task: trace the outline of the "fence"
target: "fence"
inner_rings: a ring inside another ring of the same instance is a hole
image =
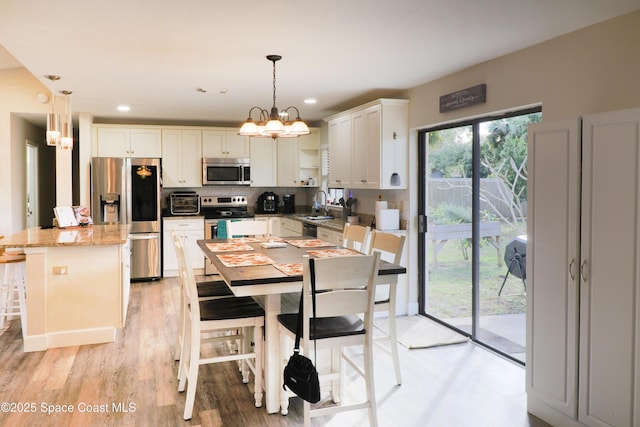
[[[435,207],[442,203],[446,203],[471,209],[471,201],[472,182],[471,178],[429,178],[428,183],[428,206]],[[480,210],[485,210],[493,214],[496,210],[506,217],[511,217],[510,205],[508,200],[512,195],[511,191],[502,180],[495,178],[485,178],[480,179],[481,193]],[[523,215],[526,215],[526,201],[523,205]],[[485,197],[489,199],[491,203],[484,200]]]

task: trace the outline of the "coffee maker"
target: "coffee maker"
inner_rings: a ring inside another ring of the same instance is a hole
[[[284,214],[290,214],[295,213],[295,194],[284,194],[283,197],[284,210],[283,211]]]
[[[279,196],[272,192],[263,192],[258,198],[256,210],[256,213],[266,214],[271,213],[277,213],[279,204]]]

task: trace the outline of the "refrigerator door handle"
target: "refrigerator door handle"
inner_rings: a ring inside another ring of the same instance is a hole
[[[130,234],[129,237],[132,240],[145,240],[156,239],[160,238],[158,233],[149,233],[147,234]]]

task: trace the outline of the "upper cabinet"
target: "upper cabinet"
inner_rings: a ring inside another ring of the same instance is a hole
[[[251,186],[258,187],[290,187],[307,186],[314,187],[319,185],[320,177],[320,136],[319,129],[314,128],[309,135],[293,138],[280,138],[276,139],[266,138],[251,138]]]
[[[250,187],[272,187],[277,186],[277,150],[276,141],[270,138],[250,138],[251,153],[250,157],[251,177]]]
[[[202,149],[204,158],[250,158],[249,138],[244,136],[238,135],[236,130],[206,130],[202,132]]]
[[[164,129],[162,133],[163,186],[168,188],[189,187],[198,187],[202,185],[202,132],[198,130],[168,130]]]
[[[372,189],[405,189],[407,184],[408,116],[408,100],[390,99],[379,99],[362,106],[337,114],[326,119],[329,129],[329,185],[335,187],[363,188]]]
[[[100,126],[96,128],[96,150],[95,157],[123,157],[158,158],[162,156],[162,145],[161,130],[158,128],[133,128],[118,126]]]

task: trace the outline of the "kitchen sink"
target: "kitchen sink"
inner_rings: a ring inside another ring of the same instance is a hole
[[[334,217],[330,215],[326,216],[316,215],[308,215],[304,217],[304,218],[308,220],[327,220],[334,219]]]

